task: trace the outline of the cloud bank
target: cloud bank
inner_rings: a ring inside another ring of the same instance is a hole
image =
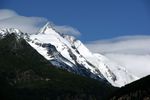
[[[24,32],[29,33],[35,33],[39,31],[41,27],[45,25],[48,21],[46,18],[38,17],[30,17],[22,16],[18,14],[14,11],[6,9],[1,9],[0,12],[0,28],[15,28],[19,29]],[[59,32],[61,33],[74,35],[77,36],[75,35],[80,35],[80,32],[76,29],[72,28],[74,27],[63,25],[65,26],[54,25],[55,29]]]
[[[123,36],[125,37],[120,37],[108,40],[96,41],[90,42],[85,45],[91,50],[91,51],[103,54],[109,58],[115,61],[124,66],[131,72],[139,77],[143,77],[147,75],[150,75],[150,36]]]

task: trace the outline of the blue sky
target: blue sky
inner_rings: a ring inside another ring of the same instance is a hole
[[[21,15],[26,16],[33,16],[44,17],[58,25],[68,25],[76,28],[81,32],[81,36],[77,37],[80,39],[84,42],[89,41],[91,41],[103,39],[108,39],[120,36],[131,35],[150,35],[150,1],[148,0],[1,0],[0,3],[0,9],[10,9],[15,11]]]

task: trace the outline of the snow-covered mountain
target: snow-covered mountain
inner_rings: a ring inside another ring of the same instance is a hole
[[[130,73],[123,67],[111,61],[102,55],[100,54],[96,54],[91,52],[86,48],[82,42],[74,38],[73,36],[65,35],[61,33],[57,32],[58,31],[54,29],[53,26],[48,23],[37,33],[33,34],[22,33],[21,31],[20,31],[16,29],[6,29],[0,30],[0,37],[2,37],[9,33],[14,33],[19,36],[23,37],[28,43],[42,55],[54,65],[60,68],[62,68],[74,73],[84,76],[93,78],[101,81],[105,81],[110,83],[114,86],[120,87],[125,85],[137,79],[135,76]]]

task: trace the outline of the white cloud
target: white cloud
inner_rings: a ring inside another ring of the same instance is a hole
[[[145,75],[150,75],[150,55],[143,55],[127,54],[121,54],[121,53],[119,54],[115,53],[117,54],[112,54],[114,53],[110,54],[109,53],[104,55],[111,59],[115,61],[124,66],[126,66],[127,69],[135,75],[141,78],[142,77],[147,76]]]
[[[95,41],[91,42],[90,42],[86,44],[88,48],[94,52],[97,52],[103,54],[109,58],[119,63],[124,66],[126,66],[127,69],[132,72],[136,75],[140,77],[147,76],[145,75],[150,75],[150,36],[123,36],[125,37],[120,37],[108,40]]]
[[[1,16],[0,21],[0,28],[15,28],[19,29],[24,32],[34,33],[38,31],[40,28],[41,27],[47,22],[47,19],[39,17],[27,17],[19,15],[15,12],[11,10],[3,9],[4,10],[0,10],[0,18]]]
[[[1,10],[0,11],[0,20],[5,19],[16,16],[18,16],[18,14],[16,12],[5,9]]]
[[[33,33],[34,33],[38,32],[41,27],[45,25],[43,24],[46,24],[48,20],[46,18],[38,17],[28,17],[22,16],[18,14],[14,11],[6,9],[1,9],[0,12],[0,28],[15,28],[19,29],[24,32]],[[61,33],[74,35],[78,35],[81,33],[78,30],[73,28],[74,27],[63,25],[65,26],[62,26],[54,25],[54,27],[57,31]]]

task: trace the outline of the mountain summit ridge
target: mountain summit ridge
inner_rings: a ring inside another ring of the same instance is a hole
[[[57,29],[54,29],[52,25],[49,23],[48,23],[36,34],[24,34],[28,36],[28,39],[25,39],[34,49],[48,60],[54,65],[60,68],[65,69],[71,72],[84,76],[96,79],[102,81],[107,81],[114,86],[120,87],[133,81],[137,79],[134,75],[130,74],[125,68],[111,61],[107,58],[100,54],[93,53],[88,50],[81,41],[76,39],[75,37],[67,35],[57,32]],[[1,30],[0,33],[1,35]]]

